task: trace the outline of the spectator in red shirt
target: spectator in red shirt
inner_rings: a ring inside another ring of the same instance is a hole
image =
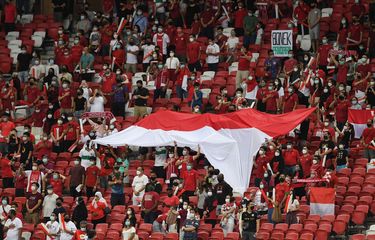
[[[305,0],[300,0],[298,5],[294,10],[293,15],[295,19],[297,19],[298,34],[300,34],[304,33],[304,35],[308,34],[307,19],[310,8],[305,2]]]
[[[221,51],[223,51],[224,48],[227,40],[228,38],[227,36],[223,34],[223,27],[219,26],[216,31],[215,41],[219,46]]]
[[[322,46],[321,44],[318,50],[317,61],[319,65],[319,69],[321,69],[327,72],[327,68],[328,62],[329,52],[333,47],[332,45],[328,43],[328,41],[327,37],[324,36],[322,39]]]
[[[177,78],[175,85],[176,85],[176,89],[177,97],[182,99],[187,98],[187,88],[183,89],[182,87],[185,80],[186,81],[186,85],[191,74],[188,67],[183,63],[181,63],[178,73]]]
[[[247,80],[249,76],[250,60],[251,62],[252,57],[252,53],[247,51],[247,50],[244,46],[243,48],[242,46],[241,51],[238,61],[238,69],[236,75],[236,88],[240,88],[243,80]]]
[[[283,112],[284,113],[286,113],[294,111],[298,103],[298,96],[296,92],[295,91],[293,86],[289,86],[288,90],[284,97]]]
[[[17,15],[17,11],[16,7],[13,2],[13,0],[8,0],[5,5],[4,8],[4,29],[6,33],[13,31],[15,31],[15,23]]]
[[[226,113],[228,109],[228,108],[231,103],[228,99],[227,94],[227,90],[225,86],[224,86],[220,88],[220,92],[221,94],[216,97],[217,103],[215,107],[214,108],[217,113]]]
[[[276,202],[281,205],[284,204],[285,201],[287,196],[290,189],[290,187],[286,181],[285,180],[285,176],[283,173],[279,178],[279,184],[276,185],[275,190],[276,188],[275,194]]]
[[[350,103],[344,96],[340,95],[338,100],[334,100],[335,105],[334,110],[335,110],[335,114],[337,125],[337,126],[341,131],[346,122],[348,117],[348,109],[350,105]]]
[[[300,155],[299,161],[301,165],[303,173],[304,178],[307,178],[309,175],[311,171],[312,162],[313,158],[311,154],[308,152],[308,148],[307,147],[303,147],[302,151],[302,155]]]
[[[200,43],[195,40],[195,36],[194,35],[190,35],[189,38],[189,42],[187,45],[186,53],[187,59],[188,67],[191,72],[200,71],[201,71],[200,56],[201,51],[200,50]]]
[[[266,171],[267,167],[267,163],[271,162],[270,161],[269,157],[266,154],[266,149],[265,147],[261,147],[258,153],[258,156],[255,161],[254,164],[255,169],[252,171],[254,171],[255,179],[255,186],[259,187],[259,185],[261,181],[265,176],[263,176],[267,173],[267,177],[268,177],[268,173]]]
[[[374,150],[370,148],[371,146],[374,147],[375,135],[375,129],[373,125],[373,120],[369,119],[367,122],[367,128],[365,128],[362,134],[361,141],[362,144],[365,148],[364,157],[370,159],[368,160],[375,158],[375,150]]]
[[[93,197],[96,190],[96,186],[98,185],[99,181],[99,176],[100,170],[96,165],[96,159],[95,157],[91,157],[90,160],[90,165],[86,170],[86,178],[85,182],[86,186],[86,194],[88,198]]]
[[[357,16],[353,16],[352,18],[353,24],[349,27],[348,34],[347,42],[348,44],[348,48],[352,50],[357,50],[359,49],[359,45],[362,43],[363,37],[363,28],[359,21],[359,20]]]
[[[67,80],[63,80],[62,83],[62,87],[59,91],[59,95],[58,99],[60,102],[60,112],[63,113],[70,113],[73,111],[74,99],[73,95],[70,88],[70,82]]]
[[[359,20],[363,20],[363,16],[364,16],[366,10],[364,5],[362,4],[360,0],[355,0],[355,3],[351,6],[351,10],[352,16],[354,16],[358,17]]]
[[[154,191],[154,189],[152,185],[148,184],[146,187],[144,196],[143,197],[141,205],[143,218],[145,223],[149,223],[152,224],[157,217],[157,208],[159,201],[160,197],[158,193]]]
[[[193,165],[192,163],[188,163],[186,167],[186,171],[182,172],[181,177],[183,180],[184,184],[184,188],[185,192],[184,193],[186,197],[193,196],[198,186],[198,173],[197,171],[193,169]]]
[[[293,176],[295,171],[295,166],[297,165],[299,157],[299,154],[297,150],[293,148],[293,144],[290,142],[288,142],[286,148],[286,149],[283,153],[283,155],[285,163],[285,170],[284,172],[286,175]]]
[[[237,36],[242,36],[244,35],[243,22],[243,21],[245,17],[248,13],[246,9],[243,7],[243,3],[241,1],[238,5],[238,10],[234,12],[234,25],[235,31]]]
[[[290,50],[288,53],[288,58],[289,59],[285,60],[284,64],[284,68],[283,70],[286,75],[290,75],[296,66],[298,69],[297,63],[298,65],[298,61],[294,58],[293,51],[294,50]]]
[[[1,120],[2,120],[0,124],[0,135],[1,133],[0,140],[0,151],[1,153],[5,153],[9,151],[8,150],[7,138],[12,130],[15,128],[15,124],[11,121],[9,121],[10,114],[8,113],[4,113]]]
[[[208,2],[206,2],[205,10],[201,13],[200,18],[200,22],[202,26],[201,33],[200,31],[200,36],[203,36],[208,38],[209,39],[213,39],[214,37],[214,33],[215,21],[217,14],[218,13],[214,11],[210,3]],[[220,9],[216,10],[219,11]]]
[[[274,85],[273,83],[269,83],[266,93],[265,98],[263,98],[263,101],[266,105],[266,111],[267,113],[276,114],[279,108],[278,109],[277,101],[279,97],[279,95],[277,91],[275,90]]]
[[[347,42],[348,30],[348,22],[346,18],[344,16],[341,20],[339,31],[337,35],[337,39],[336,40],[340,48],[345,48]]]
[[[188,39],[187,35],[183,32],[181,27],[177,27],[177,33],[175,37],[173,42],[175,46],[175,50],[176,56],[180,61],[181,62],[186,62],[186,54]]]
[[[103,197],[101,193],[102,192],[97,192],[96,191],[95,196],[88,208],[89,212],[90,214],[91,212],[92,220],[93,225],[94,223],[94,228],[95,228],[97,224],[106,222],[105,221],[105,214],[104,210],[107,206],[107,202],[106,201]]]
[[[9,160],[8,156],[9,155],[5,154],[4,155],[1,159],[0,165],[1,167],[3,183],[3,187],[4,189],[9,188],[13,188],[14,186],[13,180],[14,176],[13,174],[14,174],[12,167],[13,167],[13,162]]]

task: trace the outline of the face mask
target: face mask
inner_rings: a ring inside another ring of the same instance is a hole
[[[54,180],[56,180],[60,177],[56,174],[54,174],[53,177]]]
[[[48,118],[52,118],[52,115],[50,114],[47,115]]]
[[[304,57],[304,61],[306,61],[306,63],[309,59],[309,57]]]
[[[262,151],[261,149],[259,152],[260,155],[263,155],[264,153],[263,149]]]
[[[79,164],[79,161],[75,160],[77,161],[74,161],[74,164],[77,165]]]
[[[366,125],[370,128],[373,126],[371,125],[373,124],[369,123]]]
[[[192,42],[194,41],[194,38],[189,38],[189,41]]]
[[[329,122],[324,122],[324,126],[328,126],[329,124]]]
[[[307,154],[308,151],[305,149],[303,149],[302,152],[303,154]]]
[[[53,192],[53,190],[52,189],[48,189],[47,192],[50,196]]]
[[[136,173],[138,175],[142,174],[141,173],[141,171],[137,170]]]
[[[230,202],[230,199],[226,198],[228,199],[225,199],[225,202],[228,203]]]
[[[168,155],[170,157],[168,158],[173,158],[174,154],[172,153]]]
[[[212,192],[208,192],[207,194],[208,196],[212,196],[213,193]]]
[[[291,93],[293,92],[293,89],[292,88],[288,88],[288,92]]]
[[[330,87],[333,85],[330,81],[328,84],[329,88]]]
[[[292,149],[292,145],[287,145],[287,149],[290,149],[288,150]]]
[[[184,149],[182,153],[184,156],[187,155],[187,151],[185,150]]]
[[[31,186],[31,190],[34,191],[38,190],[37,189],[36,186]]]
[[[322,42],[323,44],[327,44],[328,40],[327,39],[323,39]]]
[[[68,121],[72,121],[73,120],[73,116],[72,118],[71,116],[67,118]]]
[[[353,100],[351,101],[352,105],[353,105],[357,104],[357,101],[355,100]]]
[[[280,154],[279,152],[275,152],[275,156],[277,157],[281,155]]]
[[[262,184],[260,184],[259,188],[262,189],[264,188],[264,185]]]
[[[74,40],[74,43],[77,44],[79,43],[79,40]]]
[[[48,159],[47,158],[43,158],[42,160],[45,165],[48,161]]]
[[[268,173],[266,171],[264,174],[264,178],[268,178]]]
[[[237,93],[236,96],[238,97],[242,97],[242,93]]]
[[[316,85],[319,84],[319,80],[314,80],[314,82]]]
[[[7,205],[7,200],[4,199],[3,201],[2,199],[2,203],[3,205]]]
[[[185,210],[189,207],[187,205],[183,205],[183,209]]]
[[[83,20],[85,19],[85,16],[81,15],[83,16],[80,16],[80,19]]]
[[[319,162],[318,161],[314,159],[313,161],[313,165],[314,163],[315,165]]]
[[[192,166],[188,165],[187,168],[187,169],[189,172],[192,168]]]
[[[272,91],[270,90],[273,90],[273,88],[274,87],[270,86],[269,85],[268,90]]]
[[[118,75],[121,75],[121,71],[116,71],[117,76]]]
[[[37,166],[32,166],[32,170],[35,171],[38,169]]]
[[[57,123],[61,125],[63,122],[62,120],[58,120]]]
[[[293,54],[288,54],[288,57],[291,58],[293,57]]]
[[[195,214],[194,213],[190,213],[189,215],[189,219],[194,219],[195,218]]]
[[[35,65],[39,65],[39,61],[35,61]]]
[[[86,228],[85,227],[81,227],[81,229],[84,233],[86,230]]]
[[[62,83],[62,86],[65,90],[68,86],[68,84],[64,83],[63,85]]]
[[[170,53],[170,57],[174,57],[174,53]]]
[[[340,86],[339,89],[341,91],[345,90],[344,89],[344,87]]]
[[[158,28],[158,32],[161,33],[162,33],[163,29],[162,28]]]
[[[339,149],[344,149],[344,145],[339,145]]]
[[[56,219],[55,216],[50,216],[50,220],[53,221]]]

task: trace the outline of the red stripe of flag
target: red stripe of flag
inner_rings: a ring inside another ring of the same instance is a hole
[[[348,114],[348,120],[350,123],[359,124],[366,124],[368,120],[374,118],[375,112],[374,110],[359,110],[349,109]]]
[[[127,22],[127,20],[123,17],[121,20],[117,30],[117,34],[119,35],[123,30]]]

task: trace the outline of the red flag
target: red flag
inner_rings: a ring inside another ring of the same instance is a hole
[[[375,111],[373,110],[359,110],[349,109],[348,114],[348,122],[352,124],[354,128],[355,132],[355,138],[360,138],[362,135],[363,130],[367,127],[367,122],[369,119],[373,119],[375,115]]]
[[[118,26],[117,32],[118,36],[123,30],[127,22],[127,20],[123,17],[120,22]]]
[[[58,215],[60,226],[61,224],[61,229],[65,231],[66,229],[66,225],[65,220],[63,214],[59,213]]]
[[[315,214],[323,216],[324,215],[334,215],[335,205],[335,189],[333,188],[315,187],[311,187],[310,190],[310,214]]]

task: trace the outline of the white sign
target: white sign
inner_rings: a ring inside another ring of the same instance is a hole
[[[279,57],[284,57],[288,56],[288,51],[293,49],[293,34],[292,30],[273,30],[271,36],[271,47],[274,53],[274,56]]]

